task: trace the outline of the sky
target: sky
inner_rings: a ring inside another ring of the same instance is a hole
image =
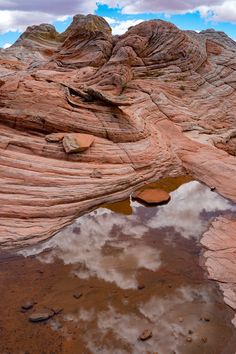
[[[123,34],[129,27],[149,19],[163,19],[171,22],[175,24],[181,29],[186,29],[200,31],[208,28],[223,31],[236,41],[236,0],[135,0],[52,0],[0,0],[0,47],[6,48],[13,44],[27,26],[42,23],[50,23],[54,25],[59,32],[64,31],[72,21],[73,14],[85,14],[92,13],[104,17],[108,22],[112,28],[113,34]]]

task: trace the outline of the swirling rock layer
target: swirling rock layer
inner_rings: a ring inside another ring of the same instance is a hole
[[[131,28],[122,36],[112,36],[111,29],[104,19],[91,15],[85,16],[77,15],[67,30],[60,35],[52,26],[44,25],[29,27],[12,48],[0,51],[0,184],[0,245],[4,247],[34,243],[49,237],[85,211],[105,202],[120,199],[148,181],[153,181],[161,177],[178,175],[188,171],[197,179],[217,189],[224,196],[236,200],[236,166],[234,141],[236,124],[236,43],[222,33],[210,30],[199,33],[178,30],[173,24],[159,20],[148,21]],[[65,153],[62,142],[63,136],[68,133],[84,133],[94,136],[94,142],[86,151],[70,154]],[[47,137],[54,133],[54,138]]]
[[[236,239],[236,221],[231,218],[220,217],[212,223],[210,228],[203,236],[203,237],[200,243],[208,249],[204,252],[205,264],[208,270],[210,279],[216,280],[218,283],[220,288],[223,293],[225,302],[236,311]],[[232,322],[233,322],[236,327],[236,314]]]

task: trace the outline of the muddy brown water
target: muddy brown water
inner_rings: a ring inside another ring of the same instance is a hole
[[[210,223],[218,215],[236,213],[236,206],[205,186],[187,177],[162,180],[150,187],[164,189],[171,192],[171,201],[166,205],[149,208],[130,200],[102,206],[96,210],[77,219],[74,223],[46,242],[20,251],[0,254],[0,354],[73,354],[88,353],[121,354],[125,353],[144,354],[236,354],[236,333],[231,321],[235,313],[224,302],[216,284],[208,280],[205,271],[199,265],[200,252],[199,239]],[[47,321],[39,323],[31,323],[28,318],[32,313],[52,310],[62,310]],[[146,329],[151,337],[143,342],[138,338]],[[21,306],[30,301],[34,308],[25,311],[21,311]]]

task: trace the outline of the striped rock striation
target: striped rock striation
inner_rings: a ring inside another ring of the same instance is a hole
[[[162,177],[175,176],[188,172],[196,179],[216,188],[222,195],[236,201],[236,170],[235,147],[236,117],[236,43],[223,33],[209,30],[198,33],[191,31],[182,31],[172,24],[161,20],[147,21],[131,28],[122,36],[112,36],[111,29],[104,19],[93,15],[77,15],[64,33],[58,34],[53,26],[45,24],[29,27],[11,48],[0,51],[0,203],[0,247],[22,246],[38,242],[51,236],[84,212],[106,202],[122,199],[144,184]],[[69,154],[64,150],[62,140],[67,133],[89,134],[94,137],[93,144],[85,151]]]
[[[229,217],[220,217],[215,220],[208,231],[204,233],[201,243],[206,249],[204,252],[205,264],[207,268],[210,279],[217,281],[220,289],[223,293],[225,303],[227,304],[236,311],[236,219]],[[236,328],[236,313],[232,321]]]

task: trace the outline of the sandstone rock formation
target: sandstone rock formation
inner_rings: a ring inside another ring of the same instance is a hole
[[[51,24],[30,27],[10,49],[0,50],[0,129],[1,133],[0,148],[0,243],[1,247],[32,244],[49,237],[87,210],[105,202],[122,199],[144,184],[162,177],[179,175],[188,171],[195,178],[217,189],[219,193],[236,201],[235,121],[236,115],[236,43],[224,34],[210,30],[198,33],[191,31],[182,31],[172,24],[161,20],[147,21],[131,28],[122,36],[112,36],[111,29],[104,19],[91,15],[85,16],[77,15],[67,30],[60,35]],[[95,143],[86,151],[67,155],[61,141],[67,133],[94,135]]]
[[[225,302],[236,311],[236,220],[228,217],[218,217],[212,224],[209,230],[204,233],[201,243],[207,249],[204,253],[205,260],[205,265],[207,268],[209,274],[209,278],[217,281],[223,293]],[[233,322],[236,327],[236,314],[232,322]]]

